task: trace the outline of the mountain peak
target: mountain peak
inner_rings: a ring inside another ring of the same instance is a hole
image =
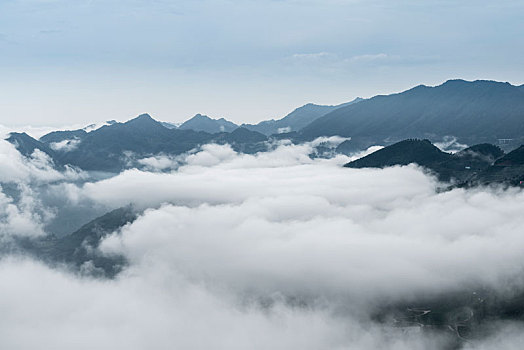
[[[347,167],[355,168],[374,167],[381,167],[397,165],[406,165],[412,163],[416,163],[420,165],[425,165],[432,162],[446,160],[450,155],[443,152],[426,139],[407,139],[381,149],[373,153],[349,163],[344,166]]]
[[[230,132],[237,128],[237,125],[223,118],[218,119],[214,119],[202,114],[196,114],[195,116],[180,125],[179,129],[191,129],[197,131],[202,131],[210,133],[226,132]]]
[[[149,114],[145,113],[143,114],[141,114],[135,118],[129,121],[144,121],[146,120],[151,121],[155,121]]]
[[[458,79],[458,78],[456,79],[450,79],[443,83],[442,85],[446,85],[457,84],[472,83],[462,79]]]
[[[193,117],[190,119],[188,120],[215,120],[211,118],[206,115],[203,115],[199,113],[197,114]]]
[[[144,126],[151,125],[161,125],[159,122],[152,118],[149,114],[145,113],[146,114],[142,114],[137,117],[130,120],[124,123],[126,125]]]

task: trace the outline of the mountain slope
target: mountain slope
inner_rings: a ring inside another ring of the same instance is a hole
[[[37,149],[45,153],[53,159],[56,160],[56,153],[47,145],[33,138],[24,132],[20,133],[12,132],[6,140],[14,145],[21,154],[27,157],[33,153],[35,149]]]
[[[69,140],[75,139],[82,140],[87,134],[86,130],[81,129],[76,130],[54,131],[49,133],[41,137],[39,141],[47,144]]]
[[[524,186],[524,144],[518,148],[498,159],[496,161],[492,166],[478,173],[468,181],[467,186],[480,185],[486,185],[496,183],[498,183],[515,186]]]
[[[339,108],[344,107],[363,100],[360,98],[356,98],[355,100],[335,106],[317,105],[310,103],[296,109],[281,119],[277,120],[271,120],[263,121],[255,125],[251,124],[243,124],[242,126],[250,130],[256,131],[268,135],[277,134],[283,132],[297,131],[306,126],[318,118]]]
[[[85,170],[100,170],[117,172],[126,167],[127,159],[127,154],[131,153],[135,156],[141,157],[159,153],[178,154],[188,151],[203,143],[207,142],[213,138],[210,134],[188,130],[168,129],[145,113],[125,123],[117,123],[102,127],[87,134],[74,150],[58,155],[61,162],[78,166]]]
[[[408,139],[386,147],[364,157],[346,164],[345,167],[354,168],[381,168],[398,165],[407,165],[413,163],[426,168],[435,173],[440,180],[447,181],[454,179],[459,182],[463,182],[470,179],[478,173],[492,166],[495,160],[503,155],[502,150],[496,146],[485,144],[476,145],[454,154],[447,153],[442,151],[435,146],[428,140]]]
[[[215,133],[224,132],[231,132],[239,126],[223,118],[217,119],[213,119],[201,114],[197,114],[192,118],[188,120],[179,126],[179,129],[184,130],[204,131],[211,134]]]
[[[95,250],[103,238],[127,224],[132,222],[137,218],[138,214],[130,207],[123,207],[110,212],[89,222],[76,231],[69,235],[59,238],[52,235],[37,239],[21,238],[15,243],[21,252],[28,253],[51,264],[67,264],[75,269],[82,270],[87,273],[107,276],[111,277],[117,274],[125,263],[124,259],[119,256],[104,256]]]
[[[235,151],[240,152],[252,154],[258,152],[267,150],[265,143],[268,139],[264,134],[254,131],[249,130],[243,127],[239,127],[230,133],[224,133],[216,134],[213,140],[213,142],[220,144],[230,144]]]
[[[63,131],[46,135],[45,140],[52,141],[48,144],[36,140],[26,134],[13,133],[8,140],[15,145],[25,155],[29,155],[37,148],[50,155],[56,164],[68,164],[76,166],[84,170],[90,170],[110,172],[117,172],[137,165],[136,160],[142,158],[160,154],[177,155],[191,150],[208,143],[230,144],[237,152],[252,153],[266,150],[267,137],[260,133],[242,128],[236,128],[231,132],[223,132],[212,134],[201,131],[174,129],[167,128],[146,113],[124,123],[113,123],[87,133],[77,133],[83,135],[81,139],[77,138],[73,145],[67,145],[55,151],[49,147],[59,140],[66,141],[75,136],[77,131]]]
[[[462,143],[473,144],[486,142],[495,143],[499,139],[522,139],[524,135],[524,92],[521,88],[505,83],[489,81],[479,81],[469,82],[461,80],[451,80],[437,87],[419,86],[401,93],[384,96],[377,96],[352,105],[340,108],[316,120],[301,130],[302,138],[311,139],[320,136],[337,135],[354,138],[355,142],[361,139],[368,139],[372,143],[387,144],[404,138],[427,138],[436,140],[448,135],[457,136]]]

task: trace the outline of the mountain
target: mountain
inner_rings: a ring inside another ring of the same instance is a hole
[[[39,140],[40,141],[47,144],[61,142],[67,140],[75,140],[73,139],[82,140],[87,134],[86,130],[81,129],[76,130],[54,131],[41,137]]]
[[[314,121],[316,119],[339,108],[344,107],[363,100],[360,98],[356,98],[355,100],[338,105],[332,106],[318,105],[310,103],[296,109],[281,119],[277,120],[271,120],[263,121],[255,125],[249,124],[243,124],[242,126],[248,129],[268,135],[297,131]]]
[[[132,222],[136,219],[138,215],[130,206],[114,210],[89,222],[76,231],[61,238],[51,235],[40,238],[33,239],[27,238],[19,238],[16,242],[17,250],[30,254],[50,264],[60,264],[65,263],[74,268],[80,270],[85,269],[87,273],[107,276],[110,277],[116,275],[121,269],[125,263],[123,257],[117,256],[104,256],[97,252],[96,249],[103,238],[127,224]]]
[[[498,159],[495,162],[492,166],[480,172],[474,176],[465,184],[466,186],[485,185],[496,183],[514,186],[524,186],[524,144],[518,148]]]
[[[25,156],[28,157],[37,149],[45,153],[53,159],[57,158],[56,157],[56,152],[52,150],[49,146],[43,143],[36,140],[24,132],[20,133],[12,132],[6,140],[15,146],[20,153]]]
[[[243,127],[239,127],[230,133],[221,133],[214,136],[213,142],[220,144],[230,144],[234,150],[238,152],[249,153],[254,153],[267,150],[265,143],[268,139],[264,134],[254,131],[249,130]]]
[[[313,139],[320,136],[338,135],[352,138],[353,143],[363,142],[368,146],[374,144],[390,144],[406,138],[426,138],[437,141],[448,135],[457,137],[459,142],[467,144],[488,143],[500,143],[512,148],[524,139],[524,92],[522,88],[510,84],[491,81],[477,81],[451,80],[435,87],[421,85],[401,93],[384,96],[378,96],[347,106],[340,108],[317,119],[301,130],[301,138],[306,139]]]
[[[242,128],[237,128],[231,132],[221,132],[212,134],[200,131],[167,128],[146,113],[124,123],[115,122],[92,131],[85,133],[78,131],[61,131],[48,134],[41,138],[42,142],[34,139],[26,134],[13,133],[8,140],[15,145],[25,155],[29,155],[37,148],[50,155],[56,164],[69,164],[85,170],[92,170],[110,172],[119,172],[124,169],[136,166],[136,159],[161,154],[178,155],[208,143],[230,144],[237,152],[252,153],[266,150],[267,137],[260,133]],[[68,142],[57,147],[56,143]]]
[[[454,154],[443,152],[429,141],[429,140],[407,139],[386,147],[364,157],[346,164],[345,167],[354,168],[381,168],[399,165],[407,165],[413,163],[431,170],[441,181],[449,181],[453,179],[458,182],[462,182],[467,181],[477,174],[489,168],[494,164],[495,160],[503,156],[503,152],[499,147],[488,144],[481,144],[470,147]]]
[[[190,130],[168,129],[146,113],[124,123],[116,123],[104,126],[87,134],[74,150],[59,154],[59,159],[62,163],[74,165],[86,170],[99,170],[113,172],[119,172],[126,167],[130,156],[143,157],[161,153],[170,154],[181,154],[213,139],[210,134]]]
[[[239,126],[223,118],[217,119],[213,119],[201,114],[197,114],[192,118],[188,120],[179,126],[179,129],[184,130],[204,131],[211,134],[215,133],[224,132],[230,132],[236,129]]]
[[[452,155],[442,151],[435,146],[428,140],[409,139],[394,144],[379,150],[345,165],[346,167],[359,168],[380,168],[398,165],[407,165],[411,163],[416,163],[419,165],[424,166],[438,162],[448,161]]]

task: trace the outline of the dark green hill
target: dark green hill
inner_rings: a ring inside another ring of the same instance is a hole
[[[493,162],[498,159],[504,156],[504,151],[500,147],[487,143],[483,143],[485,144],[480,144],[469,147],[455,154],[458,156],[469,157],[475,158],[476,157],[486,157]]]
[[[422,166],[426,166],[438,162],[444,162],[450,159],[451,155],[442,151],[426,140],[409,139],[411,140],[405,140],[379,150],[373,153],[345,165],[347,167],[357,168],[374,167],[385,167],[397,165],[406,165],[412,163],[416,163]]]
[[[523,145],[495,161],[494,165],[478,173],[467,182],[466,186],[481,185],[486,185],[496,183],[514,186],[524,186],[524,144]]]
[[[468,180],[480,172],[492,166],[493,162],[503,154],[502,150],[496,146],[484,144],[476,145],[454,154],[447,153],[442,151],[435,146],[428,140],[409,139],[393,144],[366,156],[349,163],[344,167],[357,168],[381,168],[398,165],[405,165],[413,163],[424,167],[435,173],[440,180],[445,181],[455,180],[460,183]]]
[[[519,166],[524,165],[524,145],[523,145],[509,153],[495,162],[495,165],[500,166]]]

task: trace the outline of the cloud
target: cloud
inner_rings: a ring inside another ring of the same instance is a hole
[[[72,139],[70,140],[63,140],[59,142],[54,142],[50,143],[50,146],[53,150],[63,152],[68,152],[77,148],[81,141],[81,140],[76,139]]]
[[[354,62],[364,61],[365,62],[376,61],[380,60],[381,61],[389,59],[391,57],[384,53],[380,53],[378,54],[368,54],[353,56],[350,60]]]
[[[67,188],[66,183],[80,181],[86,181],[89,176],[85,173],[67,166],[59,170],[55,168],[53,162],[48,155],[37,149],[28,157],[22,156],[14,146],[4,139],[0,139],[0,163],[2,167],[0,174],[0,239],[15,236],[40,236],[44,234],[44,227],[53,220],[57,208],[46,206],[43,202],[42,194],[49,185],[62,184],[58,188],[62,191]],[[61,192],[62,197],[67,201],[71,200]]]
[[[66,175],[53,168],[53,164],[50,158],[40,150],[36,149],[30,157],[26,158],[20,154],[14,145],[2,139],[0,141],[0,161],[2,165],[2,170],[0,173],[0,183],[3,182],[51,182],[65,179]],[[75,177],[72,171],[67,176]]]
[[[42,204],[35,195],[35,193],[26,185],[19,184],[18,189],[19,193],[19,197],[17,201],[4,193],[0,185],[0,239],[4,244],[6,239],[15,236],[33,237],[45,235],[43,227],[45,223],[49,221],[53,216],[52,212],[43,208]]]
[[[316,53],[299,53],[293,54],[292,58],[294,59],[303,61],[304,60],[306,61],[313,60],[315,61],[323,59],[336,59],[338,58],[336,54],[331,53],[327,52],[320,52]]]
[[[445,136],[441,142],[437,142],[436,141],[435,146],[445,152],[455,153],[460,151],[468,147],[466,144],[462,144],[458,142],[457,138],[453,136]]]
[[[390,349],[445,348],[450,340],[445,336],[394,327],[373,321],[372,316],[388,305],[428,297],[488,288],[501,295],[524,288],[520,275],[524,265],[521,249],[524,242],[521,232],[523,225],[524,193],[519,190],[480,189],[437,192],[437,181],[415,165],[382,169],[348,169],[341,166],[351,158],[343,156],[326,159],[312,159],[313,143],[297,145],[282,141],[270,152],[253,155],[239,154],[226,145],[208,145],[177,160],[176,169],[167,173],[132,169],[106,180],[77,185],[71,183],[55,184],[53,188],[78,202],[91,201],[110,208],[132,203],[146,210],[138,219],[105,239],[99,249],[106,254],[124,254],[130,266],[114,280],[102,280],[75,275],[28,260],[6,259],[0,261],[0,346],[7,348],[34,347],[59,348],[219,348],[317,349],[321,348]],[[508,349],[519,340],[520,323],[497,324],[474,346],[487,348],[501,338]]]
[[[273,308],[265,308],[255,304],[240,305],[225,298],[220,294],[210,293],[204,286],[193,283],[179,276],[172,270],[134,270],[114,281],[103,281],[95,279],[82,279],[29,261],[9,259],[0,262],[0,305],[3,311],[0,320],[0,343],[4,348],[101,349],[112,349],[116,348],[137,349],[151,348],[160,349],[244,349],[248,348],[269,349],[295,349],[346,348],[349,343],[353,349],[386,348],[390,349],[421,348],[437,348],[438,339],[423,339],[416,335],[405,335],[391,328],[389,336],[379,328],[359,323],[355,320],[334,317],[327,311],[287,306],[277,300]]]

